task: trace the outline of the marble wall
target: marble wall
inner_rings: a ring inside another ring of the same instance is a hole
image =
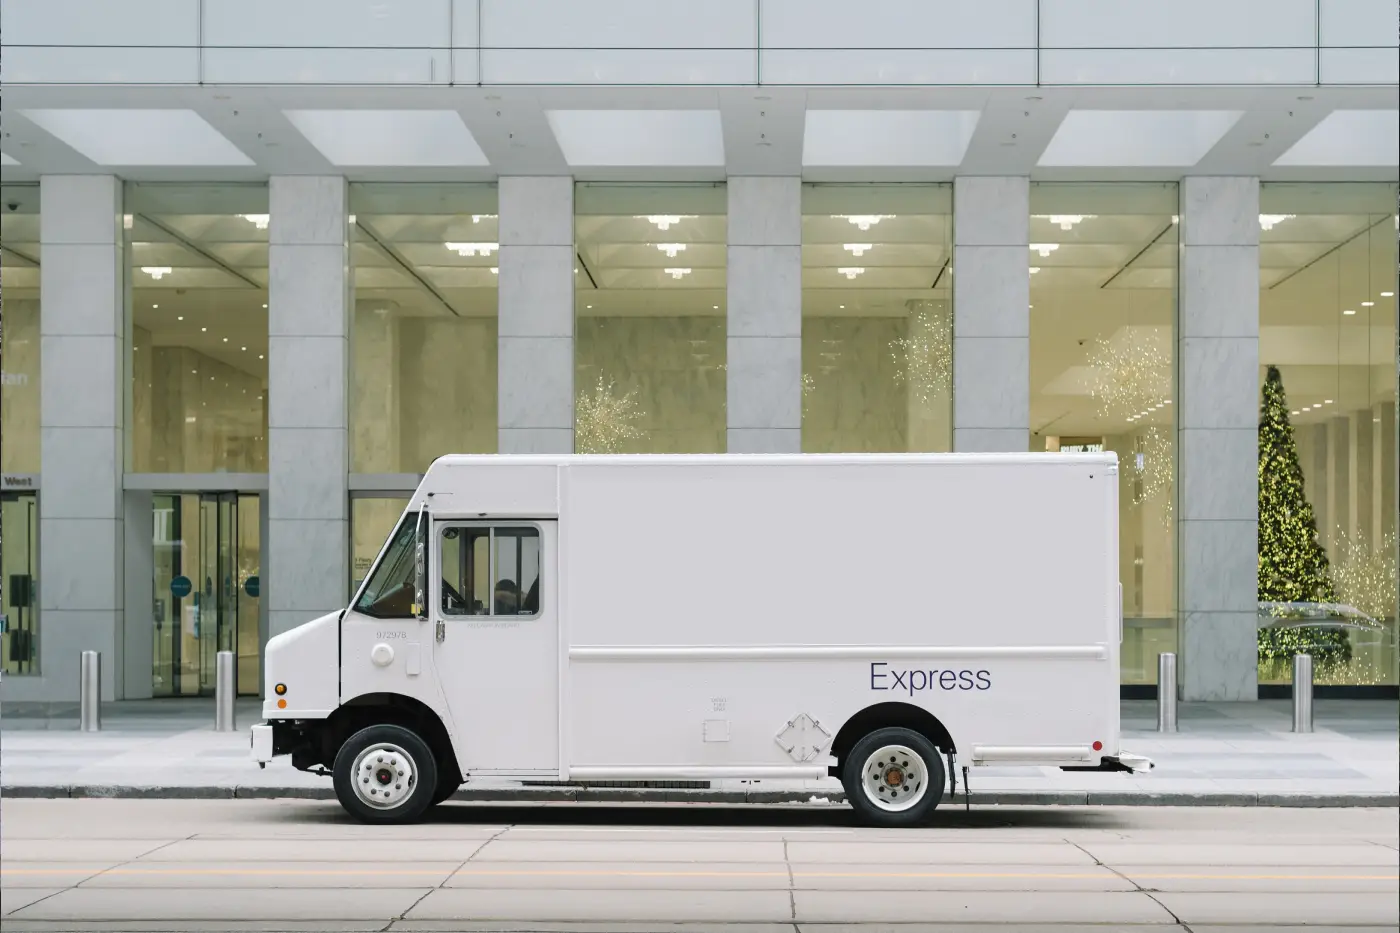
[[[150,331],[133,327],[131,369],[132,389],[131,466],[132,472],[179,473],[244,472],[267,472],[267,390],[262,376],[228,364],[190,348],[178,346],[153,346]]]
[[[717,317],[582,317],[577,320],[575,386],[584,412],[577,417],[591,418],[590,407],[601,389],[613,401],[598,407],[599,416],[616,418],[620,429],[614,433],[620,453],[721,453],[726,451],[726,319]]]
[[[4,303],[3,375],[0,379],[0,421],[3,425],[3,441],[0,445],[0,473],[38,473],[40,469],[40,309],[38,299],[7,298]]]
[[[454,453],[496,453],[498,447],[497,406],[497,322],[495,318],[432,318],[403,316],[379,303],[360,303],[356,309],[352,342],[351,397],[351,471],[358,473],[422,473],[437,456]]]
[[[862,452],[903,452],[909,449],[909,406],[892,345],[908,335],[909,323],[903,318],[846,318],[810,317],[803,320],[802,345],[804,386],[802,434],[802,450],[813,453]]]

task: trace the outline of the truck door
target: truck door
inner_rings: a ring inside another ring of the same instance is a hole
[[[558,774],[559,764],[559,649],[557,563],[557,521],[439,521],[434,523],[435,571],[430,591],[435,632],[435,668],[452,717],[459,763],[471,774]]]

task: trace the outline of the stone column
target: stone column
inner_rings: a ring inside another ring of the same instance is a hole
[[[1372,534],[1373,548],[1377,547],[1396,531],[1397,504],[1397,471],[1396,406],[1393,401],[1376,405],[1372,410],[1374,441],[1372,446],[1373,462],[1372,474],[1375,482],[1375,491],[1372,497]]]
[[[956,451],[1027,451],[1029,446],[1029,178],[1021,176],[954,178],[953,329],[953,446]]]
[[[732,177],[728,178],[727,258],[727,450],[732,453],[801,453],[802,402],[801,301],[801,180],[797,177]]]
[[[1351,541],[1369,546],[1373,540],[1373,527],[1372,502],[1374,487],[1372,471],[1374,467],[1373,413],[1369,407],[1349,413],[1350,429],[1348,521]]]
[[[905,302],[909,311],[908,336],[910,351],[919,355],[919,360],[911,358],[906,361],[907,422],[906,449],[912,452],[946,452],[952,450],[952,373],[941,371],[940,360],[951,360],[952,325],[950,312],[945,301],[922,299]]]
[[[1178,527],[1182,698],[1189,700],[1254,700],[1257,696],[1257,585],[1259,349],[1259,179],[1242,177],[1187,177],[1181,184],[1181,278],[1178,343],[1180,521]]]
[[[498,452],[572,454],[574,447],[574,281],[575,255],[573,185],[572,177],[502,177],[499,182]]]
[[[270,180],[269,275],[269,468],[268,533],[262,578],[271,635],[279,634],[315,617],[344,608],[348,561],[348,506],[347,391],[351,290],[346,180],[337,176],[275,176]]]
[[[125,671],[119,654],[123,641],[124,606],[123,435],[125,340],[122,181],[112,176],[45,176],[41,178],[40,428],[41,434],[39,682],[16,678],[5,685],[12,698],[73,702],[78,699],[80,652],[94,649],[102,654],[102,691],[105,701],[121,695]]]

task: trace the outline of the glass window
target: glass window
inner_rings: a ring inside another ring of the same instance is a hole
[[[1177,186],[1038,184],[1030,191],[1030,374],[1032,451],[1112,450],[1120,459],[1120,578],[1123,588],[1122,683],[1155,684],[1158,654],[1177,651],[1174,383],[1177,258]]]
[[[349,598],[353,598],[383,546],[399,523],[411,497],[411,491],[398,495],[380,495],[358,496],[352,493],[350,518],[351,526],[351,566]]]
[[[537,615],[539,611],[541,578],[541,541],[538,529],[530,527],[448,526],[440,534],[441,597],[443,614],[452,616],[483,615],[520,617]]]
[[[3,282],[3,370],[0,376],[0,472],[34,474],[40,473],[40,323],[39,319],[40,271],[39,189],[37,185],[7,185],[0,188],[0,198],[7,207],[0,215],[0,240],[5,244],[0,253],[0,278]]]
[[[268,190],[264,184],[170,185],[127,183],[125,194],[130,326],[130,467],[133,471],[166,473],[261,472],[267,471],[268,227]]]
[[[952,321],[951,316],[951,187],[946,185],[816,185],[804,185],[802,207],[802,345],[803,385],[802,448],[805,452],[942,452],[951,450]]]
[[[1264,184],[1260,196],[1259,547],[1259,682],[1288,682],[1294,653],[1311,653],[1318,684],[1389,685],[1397,684],[1396,451],[1396,348],[1397,188],[1396,184]]]
[[[359,612],[377,618],[407,618],[413,615],[416,561],[415,553],[417,513],[406,514],[398,526],[381,562],[375,569],[355,608]]]
[[[0,491],[0,572],[3,576],[3,604],[0,609],[5,619],[4,634],[0,638],[0,668],[6,674],[39,674],[38,632],[39,597],[38,558],[38,503],[36,494]]]
[[[575,273],[576,326],[575,361],[576,418],[574,447],[578,453],[716,453],[726,451],[726,333],[727,205],[724,185],[671,186],[579,184],[575,199],[578,266]]]
[[[437,456],[453,453],[493,453],[497,452],[497,286],[498,274],[497,191],[492,184],[352,184],[350,194],[355,289],[350,392],[351,471],[361,473],[422,473]]]

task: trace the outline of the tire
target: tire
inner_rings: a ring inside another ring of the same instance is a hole
[[[399,824],[415,822],[432,805],[437,789],[437,763],[427,743],[412,731],[401,726],[385,724],[367,727],[351,735],[342,745],[336,757],[333,769],[333,781],[337,797],[343,808],[360,822],[372,824]]]
[[[904,727],[886,727],[874,731],[861,738],[846,755],[841,774],[846,797],[864,826],[896,828],[920,825],[926,822],[941,800],[947,773],[940,752],[924,735]]]
[[[454,781],[449,777],[440,772],[438,778],[438,783],[433,796],[431,806],[436,806],[450,799],[455,792],[459,789],[461,785],[460,781]]]

